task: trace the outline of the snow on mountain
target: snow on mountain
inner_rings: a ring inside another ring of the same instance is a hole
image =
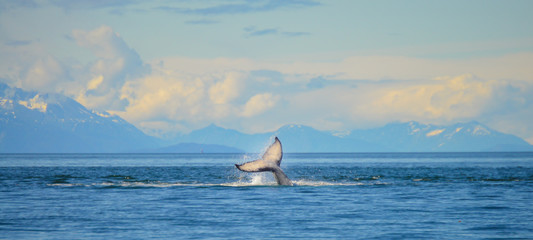
[[[157,140],[146,135],[129,123],[118,116],[89,110],[71,98],[58,94],[46,94],[25,91],[5,85],[0,83],[0,152],[12,152],[16,153],[39,152],[120,152],[143,148],[152,148],[157,146]]]
[[[365,130],[356,130],[351,132],[346,138],[364,140],[373,143],[381,144],[396,151],[405,152],[429,152],[433,151],[437,152],[446,151],[456,152],[473,151],[529,151],[533,150],[533,146],[522,139],[512,135],[498,132],[478,122],[458,123],[447,126],[438,126],[411,121],[404,123],[392,123],[380,128]]]
[[[35,96],[27,101],[21,100],[18,101],[19,104],[22,105],[31,110],[36,109],[41,112],[46,112],[47,108],[47,104],[42,97],[39,96],[39,94],[36,94]]]

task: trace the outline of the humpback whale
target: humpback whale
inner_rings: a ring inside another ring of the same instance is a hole
[[[245,172],[259,172],[268,171],[272,172],[276,180],[279,185],[286,185],[291,186],[293,185],[291,181],[283,171],[280,167],[281,160],[283,155],[282,150],[282,146],[280,140],[276,137],[274,142],[270,145],[261,158],[253,161],[242,164],[234,164],[238,169]]]

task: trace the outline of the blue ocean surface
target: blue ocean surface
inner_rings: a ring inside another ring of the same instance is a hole
[[[274,239],[533,239],[533,153],[354,153],[350,154],[285,154],[281,166],[296,186],[277,186],[271,173],[245,173],[237,170],[233,164],[252,160],[258,156],[227,154],[0,154],[0,239]]]

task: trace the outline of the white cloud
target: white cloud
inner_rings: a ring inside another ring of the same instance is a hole
[[[157,130],[149,128],[160,126],[162,124],[148,124],[149,122],[166,123],[180,123],[178,124],[166,124],[163,126],[176,126],[185,131],[189,128],[197,127],[224,119],[230,116],[234,116],[238,109],[229,102],[239,96],[239,91],[235,91],[232,87],[236,80],[235,75],[230,73],[223,76],[218,75],[192,76],[176,73],[156,71],[153,74],[137,80],[128,82],[122,89],[121,98],[126,100],[130,103],[124,110],[116,112],[125,118],[151,132],[158,132]]]
[[[365,80],[376,81],[380,80],[409,81],[415,80],[428,81],[440,76],[455,76],[470,74],[482,79],[499,80],[511,79],[522,81],[532,81],[533,74],[528,63],[533,62],[533,53],[525,52],[491,57],[464,59],[430,59],[396,56],[354,56],[334,61],[319,61],[315,60],[303,61],[299,60],[293,61],[261,61],[241,58],[237,59],[222,58],[212,59],[175,58],[169,57],[152,60],[152,65],[162,64],[165,69],[177,69],[181,72],[193,75],[201,75],[207,73],[222,73],[230,71],[251,72],[258,70],[268,70],[278,72],[283,75],[284,84],[290,83],[307,82],[312,78],[324,76],[332,80],[344,80],[348,81]]]
[[[156,75],[152,75],[135,81],[128,82],[123,88],[121,98],[128,100],[129,104],[126,109],[125,116],[130,119],[137,121],[166,119],[177,120],[181,120],[185,118],[194,119],[197,114],[196,108],[202,105],[202,100],[206,94],[203,86],[203,82],[192,79],[187,79],[173,78],[172,76]]]
[[[72,36],[78,45],[84,47],[89,48],[98,58],[109,59],[113,59],[118,57],[131,56],[137,55],[134,50],[128,47],[127,45],[118,33],[114,32],[112,28],[104,25],[100,27],[89,31],[81,30],[77,29],[72,31]]]
[[[102,26],[91,31],[77,30],[72,30],[72,37],[79,46],[90,49],[97,59],[97,60],[88,66],[86,71],[86,75],[91,77],[81,80],[87,82],[83,89],[79,90],[76,99],[86,106],[92,108],[104,110],[120,110],[127,106],[127,102],[120,100],[120,90],[127,81],[141,77],[150,72],[150,67],[143,63],[139,55],[125,43],[121,37],[108,26]]]
[[[89,82],[87,85],[87,90],[93,90],[97,89],[100,84],[101,86],[101,82],[102,84],[104,78],[103,75],[99,75],[91,80]]]
[[[338,61],[330,62],[320,62],[312,61],[306,62],[298,61],[288,64],[272,65],[274,70],[277,70],[286,74],[302,74],[318,76],[323,75],[334,76],[339,79],[353,79],[376,80],[388,79],[397,80],[424,80],[431,79],[437,76],[455,76],[465,74],[472,74],[484,79],[513,79],[526,81],[527,80],[533,79],[533,73],[527,63],[533,61],[533,53],[527,52],[500,56],[482,58],[462,59],[430,59],[396,56],[355,56],[342,59]]]
[[[242,116],[246,117],[250,117],[261,114],[270,109],[274,107],[279,99],[279,97],[278,96],[274,96],[270,93],[261,93],[263,94],[259,94],[255,95],[248,100],[244,106],[243,110],[241,114]]]
[[[38,90],[44,92],[55,92],[60,84],[65,82],[68,78],[66,72],[61,64],[57,60],[50,56],[46,57],[38,60],[27,70],[26,75],[22,80],[19,87],[26,89],[34,90]]]
[[[389,121],[404,121],[415,120],[436,123],[448,123],[454,121],[465,119],[472,119],[486,111],[487,103],[490,99],[494,82],[479,79],[468,74],[452,77],[440,77],[432,80],[424,81],[408,81],[380,83],[372,83],[363,85],[359,85],[357,92],[358,100],[359,104],[353,107],[355,113],[355,117],[360,122],[365,120],[383,124]]]
[[[228,73],[225,79],[221,81],[216,82],[213,86],[210,87],[209,91],[210,99],[216,104],[224,104],[228,103],[233,100],[239,96],[243,88],[245,88],[244,83],[241,76],[237,73]]]

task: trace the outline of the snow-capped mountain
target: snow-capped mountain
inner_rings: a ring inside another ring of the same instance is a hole
[[[139,149],[153,148],[157,146],[157,140],[148,136],[118,116],[111,115],[105,112],[101,113],[87,109],[72,99],[59,94],[43,94],[35,92],[30,92],[8,86],[0,83],[0,152],[21,153],[35,152],[40,153],[85,152],[120,152]]]
[[[343,138],[350,139],[357,139],[386,146],[394,151],[407,152],[461,152],[470,151],[474,152],[483,151],[529,151],[533,150],[532,146],[522,139],[510,134],[505,134],[494,130],[478,122],[457,123],[452,125],[445,126],[441,126],[426,124],[411,121],[404,123],[392,123],[380,128],[365,130],[358,130],[352,131]]]

